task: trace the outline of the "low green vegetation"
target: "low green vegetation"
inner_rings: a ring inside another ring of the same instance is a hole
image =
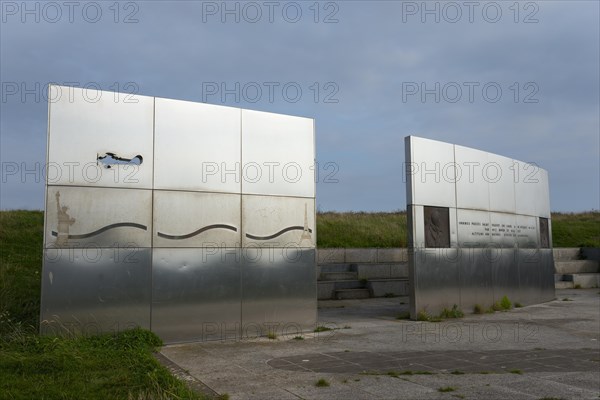
[[[552,213],[552,238],[554,247],[600,247],[600,211],[590,211],[592,212],[572,213]]]
[[[484,312],[484,311],[483,307],[479,304],[475,304],[473,311],[474,314],[483,314]]]
[[[417,313],[417,320],[419,321],[436,322],[440,322],[445,319],[449,319],[460,318],[464,317],[464,312],[455,304],[451,309],[445,308],[441,311],[439,315],[433,315],[426,311],[427,310],[422,310]]]
[[[396,316],[396,319],[401,320],[410,319],[410,312],[408,311],[404,311],[400,313]]]
[[[518,369],[513,369],[509,371],[510,373],[515,374],[521,374],[523,373],[522,370]]]
[[[317,244],[319,248],[354,248],[375,247],[382,248],[407,247],[407,224],[405,212],[376,213],[354,212],[341,213],[333,212],[317,213]]]
[[[321,212],[317,214],[318,248],[352,248],[373,247],[386,248],[407,246],[407,223],[405,211],[384,213],[348,212],[343,213],[331,212]],[[595,211],[578,213],[552,213],[552,234],[554,247],[600,247],[600,211]]]
[[[329,387],[330,385],[330,384],[326,379],[320,378],[315,384],[315,386],[320,387]]]
[[[151,399],[204,399],[201,395],[192,392],[158,363],[153,354],[162,344],[159,338],[149,331],[137,329],[111,334],[89,337],[64,338],[38,335],[42,257],[43,213],[35,211],[2,211],[0,215],[0,397],[10,399]]]
[[[325,326],[317,326],[314,330],[315,333],[323,332],[327,331],[331,331],[333,329]]]
[[[456,390],[454,387],[448,386],[447,387],[443,387],[436,389],[440,392],[452,392]]]
[[[271,340],[275,340],[277,337],[277,336],[274,332],[270,332],[267,334],[267,338]]]

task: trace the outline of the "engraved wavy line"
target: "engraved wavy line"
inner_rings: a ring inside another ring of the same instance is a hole
[[[237,228],[229,225],[221,224],[210,225],[206,226],[188,234],[182,235],[172,235],[166,234],[159,232],[156,234],[160,237],[173,240],[180,240],[190,238],[210,229],[227,229],[232,231],[237,232]]]
[[[121,227],[129,227],[147,230],[147,226],[135,223],[125,222],[123,223],[117,223],[108,225],[97,230],[89,233],[77,235],[69,235],[68,238],[71,239],[82,239],[92,237],[111,229]],[[52,236],[56,236],[59,234],[55,231],[52,231]]]
[[[274,234],[267,236],[257,236],[249,234],[246,234],[246,237],[255,240],[269,240],[277,237],[289,231],[296,230],[304,230],[304,226],[292,226],[283,229],[280,231]],[[309,227],[308,231],[312,234],[312,230]]]

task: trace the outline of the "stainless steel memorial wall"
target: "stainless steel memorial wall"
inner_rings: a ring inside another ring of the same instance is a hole
[[[140,326],[156,332],[166,343],[202,340],[240,339],[273,333],[290,335],[316,327],[316,316],[314,123],[312,119],[190,102],[52,85],[49,90],[49,108],[44,257],[41,304],[41,333],[86,334],[115,331]]]
[[[457,145],[410,136],[405,138],[406,182],[409,243],[409,271],[411,302],[411,316],[413,320],[421,310],[434,316],[445,308],[451,309],[455,304],[467,313],[477,304],[487,309],[506,295],[513,303],[534,304],[552,300],[555,296],[548,177],[547,172],[536,165]]]

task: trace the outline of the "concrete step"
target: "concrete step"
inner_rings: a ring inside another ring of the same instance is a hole
[[[571,261],[561,261],[555,262],[555,272],[558,274],[566,274],[589,273],[596,273],[600,272],[600,262],[593,260],[573,260]]]
[[[555,261],[569,261],[576,260],[580,259],[581,249],[579,248],[553,248],[553,257]]]
[[[600,287],[600,273],[581,273],[577,274],[572,274],[572,282],[575,287],[588,288],[596,288]]]
[[[319,274],[325,273],[344,272],[356,272],[357,268],[356,264],[320,264],[317,266]]]
[[[398,296],[409,296],[409,283],[407,278],[402,279],[375,279],[367,281],[367,288],[369,289],[371,297],[377,297]]]
[[[368,289],[364,288],[360,289],[359,287],[355,289],[335,289],[335,298],[339,300],[348,299],[366,299],[370,297],[370,293]]]
[[[358,273],[356,272],[321,272],[319,279],[321,281],[331,281],[352,280],[358,280]]]
[[[399,278],[408,278],[408,263],[383,263],[381,264],[357,264],[358,277],[362,279],[377,279],[390,278],[394,279]]]
[[[574,287],[574,285],[572,281],[571,282],[565,281],[558,281],[556,282],[555,283],[555,289],[573,289]]]

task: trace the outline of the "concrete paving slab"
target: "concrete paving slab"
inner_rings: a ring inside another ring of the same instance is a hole
[[[275,341],[263,338],[233,342],[207,342],[165,346],[160,352],[198,381],[217,393],[228,393],[231,399],[398,399],[449,399],[453,398],[480,399],[539,399],[544,397],[598,399],[600,388],[600,298],[598,289],[557,291],[557,300],[548,303],[492,314],[479,315],[467,314],[464,318],[436,323],[397,320],[395,316],[409,307],[405,298],[329,301],[320,303],[319,324],[335,328],[331,331],[303,334],[305,341],[280,336]],[[314,384],[321,378],[326,379],[330,387],[318,387]],[[443,387],[450,387],[455,391],[439,392]],[[424,370],[431,375],[421,375]]]

